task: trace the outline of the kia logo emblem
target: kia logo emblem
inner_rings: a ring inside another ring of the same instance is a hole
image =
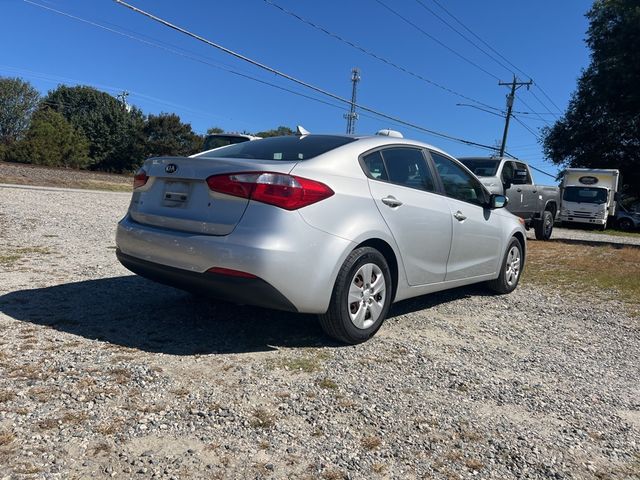
[[[179,167],[175,164],[171,163],[165,166],[165,172],[171,174],[176,172],[178,168]]]

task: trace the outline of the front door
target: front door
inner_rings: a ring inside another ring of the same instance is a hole
[[[453,160],[435,152],[430,152],[447,196],[450,215],[453,220],[453,232],[451,250],[447,266],[446,281],[465,279],[494,273],[499,263],[498,259],[502,248],[502,229],[498,217],[486,205],[488,194],[477,179],[471,175]]]

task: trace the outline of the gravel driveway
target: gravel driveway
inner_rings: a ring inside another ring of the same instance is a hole
[[[622,305],[614,300],[593,302],[589,297],[524,284],[510,296],[493,296],[479,286],[397,303],[379,334],[366,344],[350,347],[333,344],[324,337],[314,317],[211,302],[133,276],[115,261],[113,229],[127,207],[129,194],[0,188],[0,455],[0,478],[268,478],[371,479],[382,478],[609,479],[640,478],[640,332],[638,319],[628,317]]]

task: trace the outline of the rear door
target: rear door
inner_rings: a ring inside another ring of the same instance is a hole
[[[450,214],[453,222],[453,235],[451,249],[447,266],[446,281],[470,278],[490,274],[495,272],[502,249],[502,227],[498,217],[489,209],[484,207],[487,194],[480,182],[455,161],[435,152],[430,152],[445,192]]]
[[[388,226],[398,245],[409,285],[424,285],[443,281],[446,274],[446,266],[449,253],[452,234],[452,222],[446,198],[435,193],[435,184],[432,171],[426,162],[423,152],[420,148],[400,147],[389,147],[366,155],[360,160],[369,180],[369,187],[377,207]]]

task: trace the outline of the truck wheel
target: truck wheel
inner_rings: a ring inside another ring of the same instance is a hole
[[[621,218],[617,223],[617,227],[621,230],[625,231],[629,231],[633,229],[633,222],[628,218]]]
[[[551,236],[553,228],[554,221],[552,212],[546,209],[542,214],[542,218],[536,221],[534,227],[535,235],[536,239],[541,240],[549,240]]]
[[[523,262],[523,248],[519,240],[514,237],[509,244],[505,255],[503,259],[501,269],[498,278],[492,281],[488,282],[488,286],[497,293],[502,294],[506,294],[512,292],[517,286],[522,272]]]
[[[362,343],[372,337],[382,325],[389,308],[393,291],[390,270],[384,257],[378,250],[368,247],[363,247],[355,250],[347,257],[339,272],[333,291],[329,308],[327,312],[319,316],[321,326],[328,335],[339,341],[350,344]]]

